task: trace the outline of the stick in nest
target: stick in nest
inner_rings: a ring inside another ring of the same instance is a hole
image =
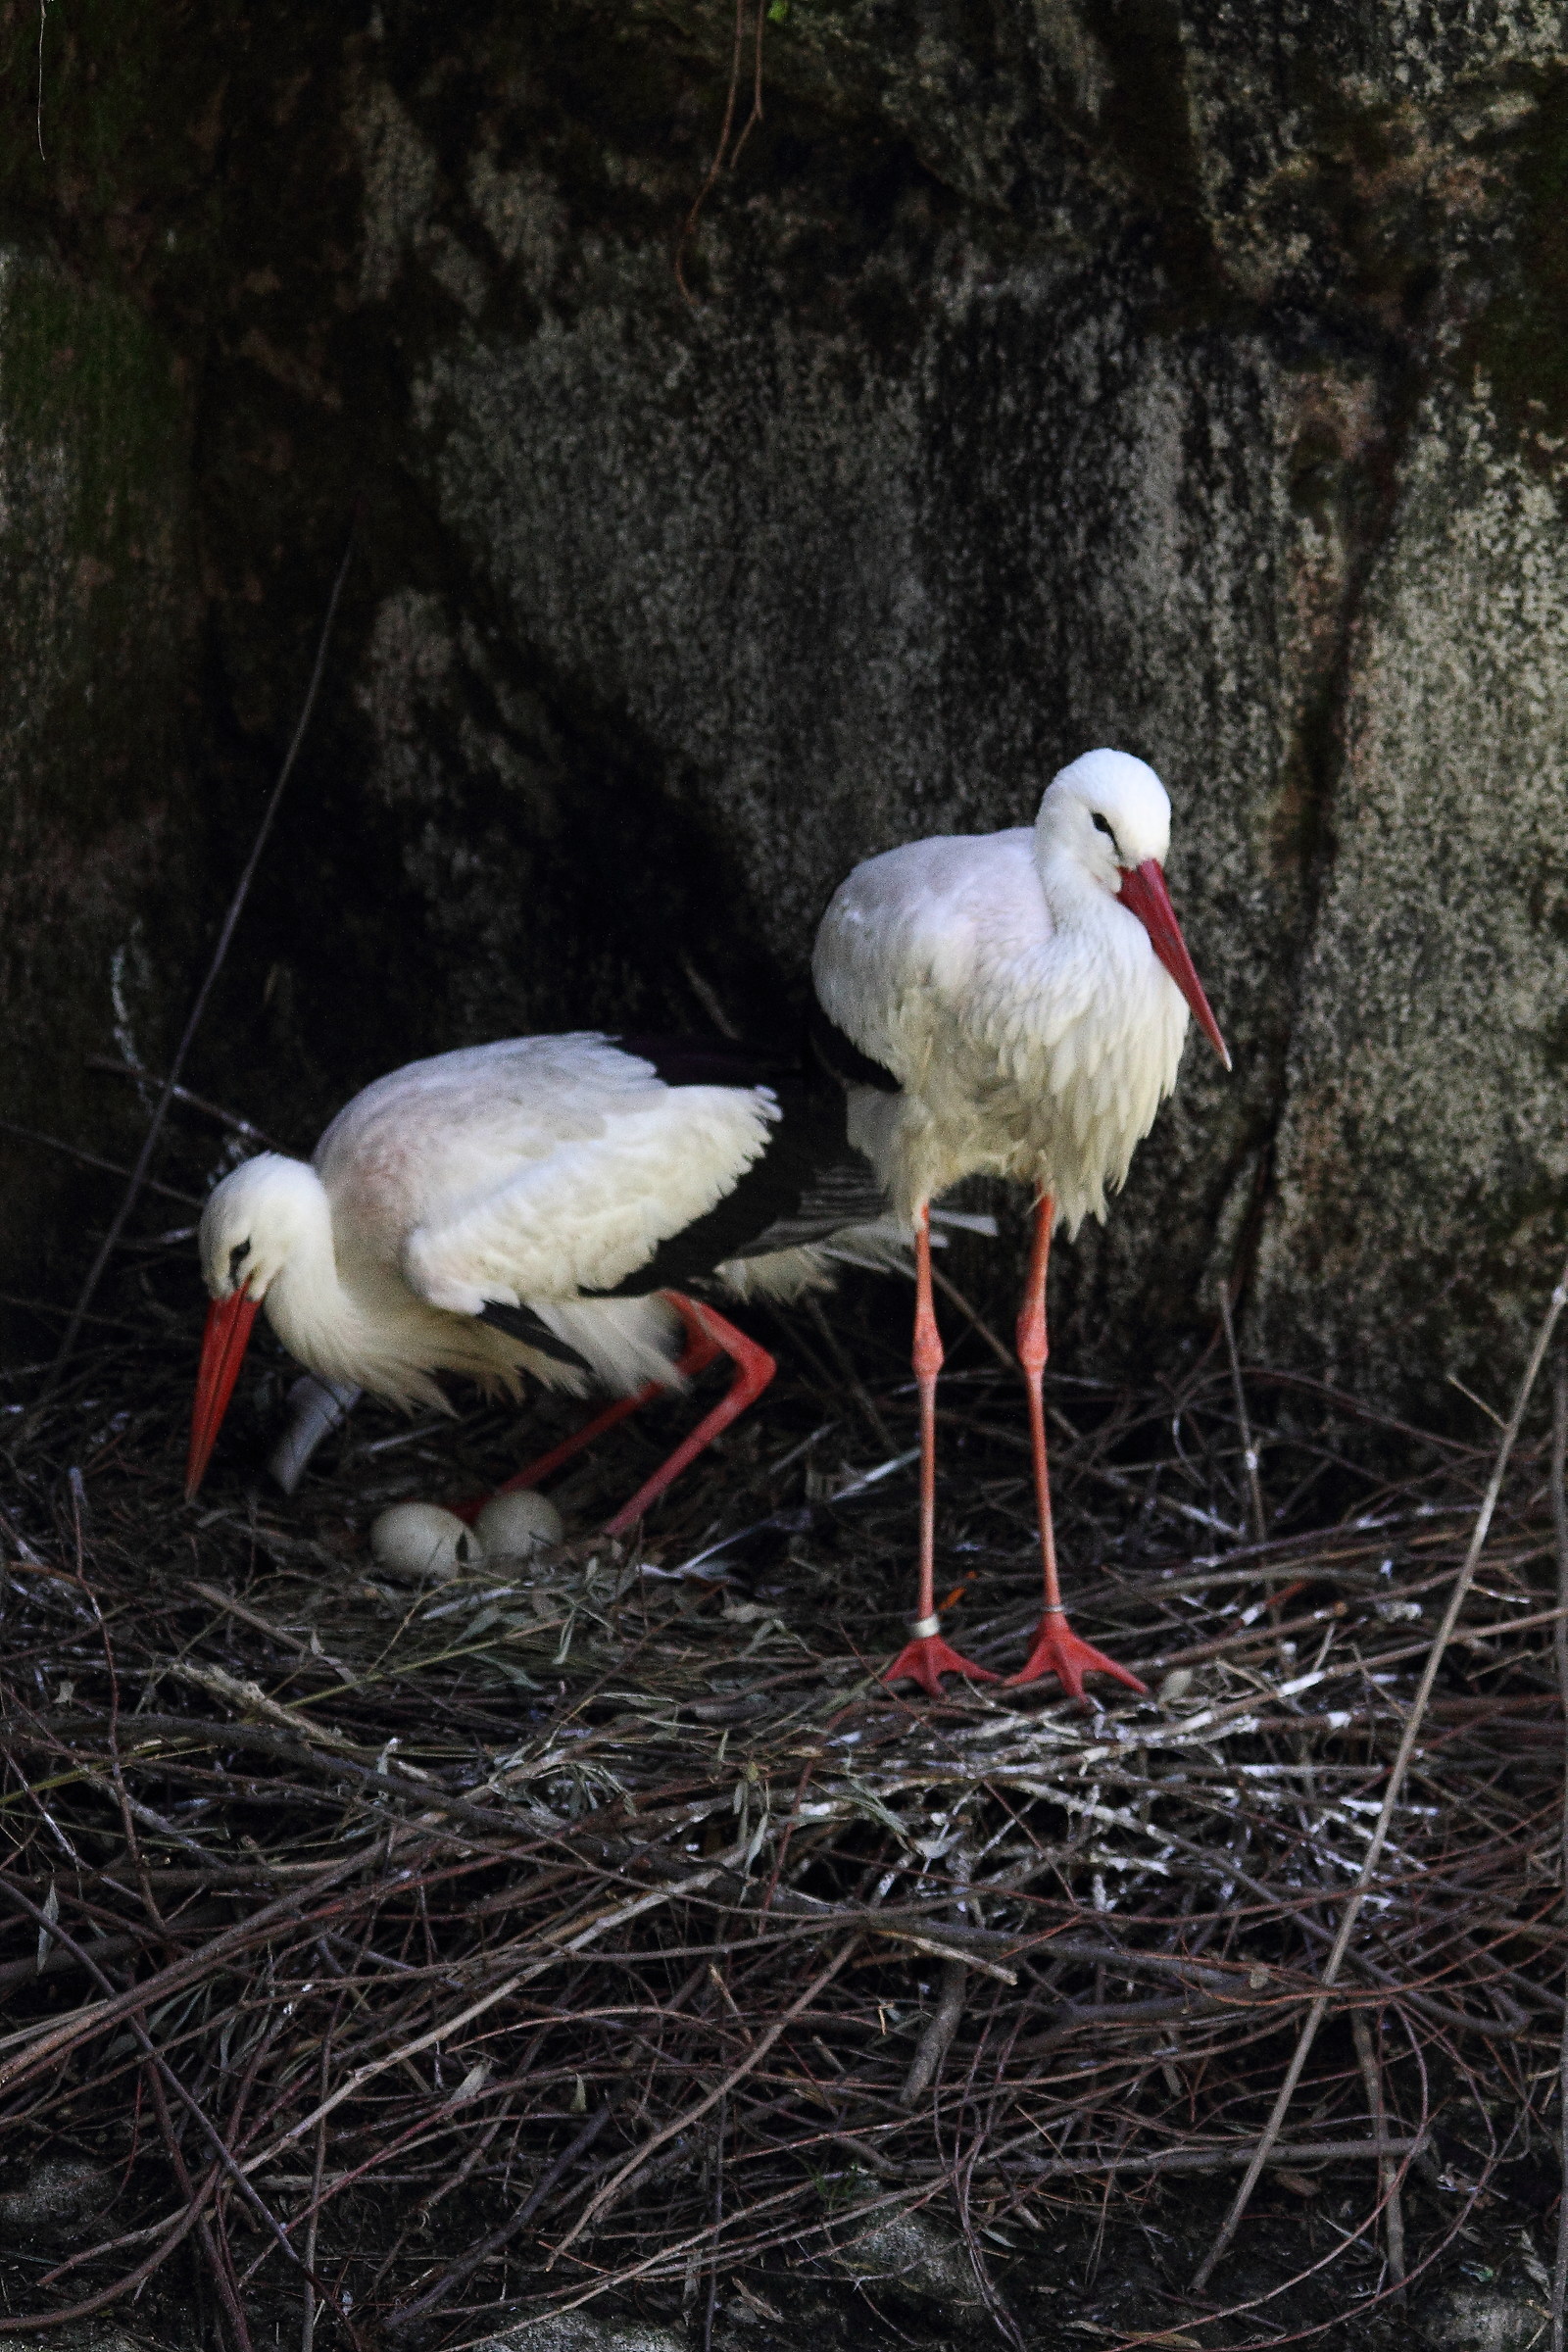
[[[122,2181],[137,2228],[72,2254],[69,2291],[1,2252],[15,2333],[66,2315],[17,2319],[54,2290],[103,2308],[193,2260],[250,2316],[257,2295],[287,2296],[286,2340],[302,2344],[301,2286],[273,2237],[255,2237],[235,2278],[236,2189],[204,2143],[192,2216],[172,2212],[158,2099],[195,2144],[187,2114],[124,2030],[128,2010],[163,2017],[155,2036],[243,2171],[364,2331],[420,2304],[451,2272],[462,2293],[442,2292],[439,2322],[511,2327],[642,2280],[654,2297],[839,2241],[845,2221],[941,2200],[948,2187],[1004,2280],[988,2229],[1026,2209],[1126,2207],[1167,2174],[1234,2181],[1252,2164],[1279,2075],[1276,2054],[1323,1993],[1324,1886],[1353,1886],[1430,1642],[1413,1619],[1443,1615],[1494,1462],[1444,1454],[1443,1485],[1368,1473],[1376,1520],[1350,1516],[1211,1563],[1140,1509],[1150,1467],[1172,1471],[1167,1404],[1081,1385],[1077,1464],[1092,1475],[1110,1446],[1124,1488],[1077,1482],[1117,1565],[1092,1590],[1149,1652],[1207,1648],[1202,1688],[1087,1722],[1068,1710],[965,1701],[932,1718],[889,1716],[813,1648],[805,1595],[787,1635],[806,1645],[785,1676],[755,1654],[756,1623],[641,1586],[632,1641],[565,1562],[533,1599],[504,1589],[447,1597],[473,1618],[450,1648],[388,1634],[381,1603],[318,1546],[284,1547],[269,1567],[239,1513],[199,1530],[198,1583],[165,1491],[140,1457],[157,1413],[156,1358],[80,1358],[91,1417],[50,1420],[4,1524],[2,1869],[33,1908],[3,1905],[14,2034],[0,2035],[19,2169],[69,2139]],[[1392,2022],[1359,2073],[1322,2057],[1300,2086],[1312,2131],[1274,2138],[1266,2162],[1348,2167],[1365,2203],[1349,2241],[1333,2255],[1363,2315],[1375,2289],[1378,2208],[1386,2241],[1397,2229],[1388,2186],[1422,2142],[1434,2105],[1518,2078],[1517,2137],[1540,2121],[1553,2136],[1568,1925],[1559,1916],[1557,1805],[1564,1776],[1541,1563],[1555,1557],[1548,1483],[1521,1441],[1455,1635],[1483,1694],[1432,1706],[1334,2001]],[[1190,1491],[1222,1504],[1234,1481],[1235,1395],[1218,1346],[1212,1372],[1183,1392]],[[850,1519],[856,1634],[877,1621],[903,1566],[908,1507],[872,1489]],[[1312,1643],[1283,1674],[1224,1647],[1265,1610],[1278,1579],[1336,1582],[1343,1613],[1278,1630]],[[548,2190],[549,2232],[591,2226],[550,2278],[533,2226],[493,2239],[624,2082],[634,2092],[592,2146],[580,2144]],[[971,1375],[970,1463],[983,1507],[1005,1515],[1011,1455],[988,1433],[990,1367]],[[569,1663],[525,1695],[499,1678],[553,1653],[563,1598],[585,1628]],[[991,1555],[1003,1612],[1035,1603],[1023,1546]],[[717,1464],[690,1501],[683,1547],[734,1498]],[[135,1415],[134,1462],[87,1444],[122,1401]],[[38,1915],[108,1971],[112,2000],[58,1938],[36,1982]],[[878,2178],[875,2192],[824,2188],[824,2156]],[[1295,1486],[1298,1438],[1270,1430],[1265,1460]],[[826,1998],[800,1978],[854,1941]],[[737,1816],[734,1846],[704,1856],[703,1825]],[[1438,2251],[1412,2206],[1410,2270]],[[1506,2148],[1478,2151],[1478,2194]],[[783,1407],[817,1420],[808,1382]]]
[[[1432,1642],[1389,1778],[1389,1783],[1361,1870],[1343,1906],[1338,1932],[1320,1980],[1322,1989],[1312,2003],[1261,2140],[1219,2233],[1192,2279],[1193,2292],[1201,2292],[1232,2241],[1291,2105],[1363,1905],[1375,1879],[1439,1669],[1456,1627],[1489,1533],[1515,1442],[1559,1317],[1568,1299],[1568,1265],[1565,1261],[1517,1393],[1459,1576],[1455,1580],[1445,1616]]]
[[[1568,1492],[1565,1488],[1565,1461],[1568,1457],[1568,1365],[1560,1356],[1553,1368],[1553,1423],[1550,1461],[1550,1496],[1555,1543],[1559,1608],[1568,1608]],[[1561,2181],[1557,2242],[1551,2295],[1551,2352],[1564,2352],[1564,2317],[1568,2291],[1568,2010],[1565,2006],[1559,2061],[1559,2146]],[[1568,1617],[1558,1616],[1553,1639],[1559,1699],[1568,1738]],[[1562,1886],[1568,1892],[1568,1749],[1565,1745],[1565,1780],[1561,1830]]]
[[[325,610],[310,679],[298,720],[226,912],[212,956],[172,1061],[122,1200],[83,1283],[40,1395],[25,1425],[29,1431],[53,1396],[77,1342],[82,1323],[142,1189],[186,1060],[227,954],[315,709],[333,624],[354,550],[354,532],[351,528]]]

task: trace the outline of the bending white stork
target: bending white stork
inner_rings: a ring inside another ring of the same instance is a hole
[[[847,1098],[839,1086],[809,1086],[722,1047],[652,1045],[588,1034],[521,1038],[416,1061],[368,1086],[327,1127],[310,1164],[270,1152],[242,1163],[208,1199],[198,1236],[210,1298],[191,1432],[186,1494],[200,1487],[260,1307],[288,1350],[322,1381],[402,1402],[445,1403],[434,1375],[453,1371],[515,1396],[520,1371],[575,1394],[597,1384],[621,1399],[508,1485],[531,1484],[657,1388],[672,1386],[724,1352],[737,1366],[731,1390],[612,1521],[607,1532],[622,1533],[773,1377],[773,1358],[684,1286],[712,1276],[734,1295],[789,1296],[825,1279],[832,1258],[894,1263],[906,1240],[887,1219],[882,1182],[845,1136]]]
[[[933,838],[888,852],[858,866],[834,896],[818,932],[813,959],[818,1051],[849,1088],[848,1134],[887,1185],[895,1213],[915,1223],[917,1291],[913,1361],[920,1400],[922,1462],[918,1612],[909,1640],[885,1679],[913,1679],[935,1696],[946,1670],[996,1680],[943,1641],[934,1602],[935,1386],[943,1355],[930,1294],[929,1201],[962,1177],[986,1172],[1031,1184],[1037,1199],[1034,1244],[1016,1341],[1027,1385],[1045,1592],[1042,1620],[1017,1685],[1052,1672],[1079,1699],[1085,1672],[1102,1671],[1142,1691],[1140,1680],[1071,1632],[1061,1602],[1053,1534],[1043,1399],[1048,1254],[1055,1216],[1070,1235],[1086,1214],[1101,1215],[1175,1079],[1191,1009],[1227,1068],[1231,1060],[1188,953],[1162,876],[1170,830],[1170,802],[1156,773],[1138,759],[1100,749],[1063,767],[1045,792],[1035,825],[986,836]]]

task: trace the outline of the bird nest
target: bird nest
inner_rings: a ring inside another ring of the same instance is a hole
[[[387,1500],[477,1493],[569,1425],[564,1406],[411,1425],[363,1407],[293,1499],[252,1490],[272,1370],[240,1406],[202,1508],[177,1498],[194,1323],[108,1339],[40,1413],[12,1377],[13,1478],[0,1528],[4,1567],[0,2337],[115,2314],[161,2345],[426,2347],[867,2341],[1176,2344],[1407,2340],[1407,2309],[1493,2210],[1525,2221],[1556,2195],[1553,2102],[1564,2015],[1556,1566],[1546,1445],[1520,1446],[1332,1991],[1322,1987],[1437,1622],[1461,1566],[1494,1451],[1375,1423],[1317,1387],[1208,1358],[1157,1394],[1051,1378],[1058,1530],[1076,1623],[1152,1686],[1069,1707],[1053,1684],[891,1695],[876,1681],[911,1598],[914,1398],[894,1348],[866,1315],[787,1318],[774,1396],[671,1494],[637,1544],[579,1536],[535,1563],[395,1587],[374,1570],[365,1531]],[[982,1327],[965,1323],[942,1396],[941,1548],[964,1650],[1004,1671],[1021,1659],[1039,1596],[1020,1396]],[[675,1399],[623,1426],[557,1491],[570,1528],[595,1526],[691,1416]],[[1199,2291],[1192,2274],[1254,2154],[1315,1998],[1324,2021],[1231,2252]]]

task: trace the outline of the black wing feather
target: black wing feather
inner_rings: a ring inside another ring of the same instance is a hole
[[[882,1093],[896,1094],[903,1091],[900,1080],[886,1066],[865,1054],[828,1014],[813,996],[808,1016],[808,1035],[810,1051],[820,1067],[845,1086],[865,1086]]]
[[[846,1130],[847,1098],[841,1084],[813,1085],[794,1066],[715,1041],[713,1045],[621,1037],[614,1042],[652,1062],[666,1083],[770,1087],[782,1114],[769,1130],[766,1147],[715,1207],[659,1246],[652,1259],[604,1296],[644,1296],[660,1290],[685,1288],[725,1262],[823,1241],[850,1227],[871,1222],[888,1211],[890,1200],[870,1161],[850,1144]]]
[[[489,1301],[481,1310],[478,1318],[503,1331],[535,1352],[591,1375],[592,1369],[585,1357],[548,1326],[531,1306]]]

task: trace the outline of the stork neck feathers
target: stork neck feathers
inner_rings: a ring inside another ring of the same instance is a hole
[[[291,1353],[325,1378],[347,1377],[362,1353],[361,1317],[351,1296],[342,1283],[337,1264],[329,1200],[315,1171],[300,1163],[288,1163],[309,1183],[296,1187],[292,1245],[266,1294],[266,1312],[274,1332]]]
[[[199,1246],[209,1292],[219,1298],[242,1290],[264,1303],[269,1322],[290,1351],[324,1377],[353,1362],[359,1314],[338,1274],[330,1200],[314,1167],[283,1155],[269,1152],[242,1164],[212,1193],[201,1219]]]
[[[1101,930],[1115,922],[1110,910],[1118,905],[1113,887],[1087,866],[1076,847],[1036,829],[1035,863],[1054,931],[1070,933]]]
[[[1170,806],[1162,783],[1145,762],[1109,749],[1088,753],[1057,773],[1043,797],[1034,828],[1034,858],[1047,906],[1058,931],[1096,931],[1102,939],[1120,935],[1120,917],[1107,911],[1118,900],[1122,874],[1153,861],[1162,866],[1169,849]]]

